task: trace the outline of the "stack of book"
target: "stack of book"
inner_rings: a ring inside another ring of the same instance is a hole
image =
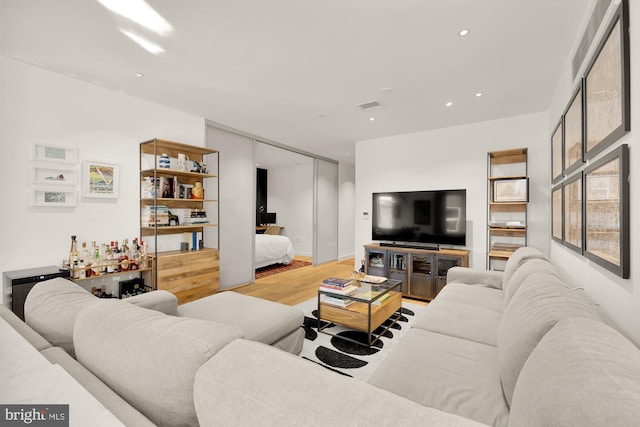
[[[169,211],[167,206],[160,205],[156,206],[151,205],[149,206],[144,206],[142,210],[141,226],[146,227],[157,225],[158,226],[169,226]]]
[[[352,280],[331,277],[331,278],[324,279],[320,286],[320,290],[340,295],[351,295],[359,288],[353,284]],[[339,298],[324,294],[321,294],[321,302],[340,307],[345,307],[353,303],[353,300]]]

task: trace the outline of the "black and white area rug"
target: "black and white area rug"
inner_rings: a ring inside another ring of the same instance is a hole
[[[349,329],[340,325],[332,324],[323,330],[333,334],[343,336],[363,343],[364,345],[358,344],[317,331],[317,299],[313,298],[298,305],[305,315],[304,321],[305,337],[303,348],[300,356],[323,366],[329,369],[366,382],[372,374],[403,335],[411,326],[417,314],[426,308],[426,306],[403,301],[401,319],[383,335],[381,339],[375,342],[369,350],[367,346],[367,334]],[[381,331],[387,326],[387,321],[381,327]],[[376,329],[375,334],[381,332]]]

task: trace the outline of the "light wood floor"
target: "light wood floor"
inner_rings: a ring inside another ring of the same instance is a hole
[[[318,288],[323,279],[330,277],[337,277],[350,278],[354,268],[354,258],[338,261],[330,262],[317,266],[311,266],[303,267],[258,279],[252,284],[238,287],[231,289],[235,292],[293,306],[308,300],[317,296]],[[296,257],[297,260],[311,261],[310,257]],[[421,302],[412,300],[412,302],[420,303]]]

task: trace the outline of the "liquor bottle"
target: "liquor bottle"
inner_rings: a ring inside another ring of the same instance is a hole
[[[128,239],[125,238],[121,247],[118,259],[118,263],[119,271],[129,271],[130,268],[129,255]]]
[[[107,274],[114,273],[114,268],[113,257],[115,254],[115,250],[114,243],[115,242],[111,241],[106,255],[107,265],[106,272]]]
[[[100,263],[100,252],[99,248],[96,244],[96,241],[93,241],[92,244],[91,254],[92,262],[92,274],[95,276],[99,275],[101,266]]]
[[[107,273],[108,255],[108,249],[107,244],[103,243],[100,248],[100,274],[102,275]]]
[[[77,251],[77,246],[76,235],[72,235],[71,238],[71,245],[69,253],[69,262],[72,267],[75,260],[76,262],[78,254]]]

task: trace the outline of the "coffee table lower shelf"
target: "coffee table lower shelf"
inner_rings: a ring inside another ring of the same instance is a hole
[[[394,292],[389,298],[380,305],[361,302],[355,302],[347,307],[338,307],[318,301],[318,332],[320,332],[362,345],[362,343],[345,337],[333,334],[324,330],[331,323],[339,324],[348,328],[363,332],[368,335],[368,346],[369,348],[380,339],[382,335],[394,325],[401,317],[402,295],[398,292]],[[388,319],[392,320],[390,324],[386,326],[384,330],[375,335],[372,333]],[[326,325],[320,326],[323,320],[330,323]]]

